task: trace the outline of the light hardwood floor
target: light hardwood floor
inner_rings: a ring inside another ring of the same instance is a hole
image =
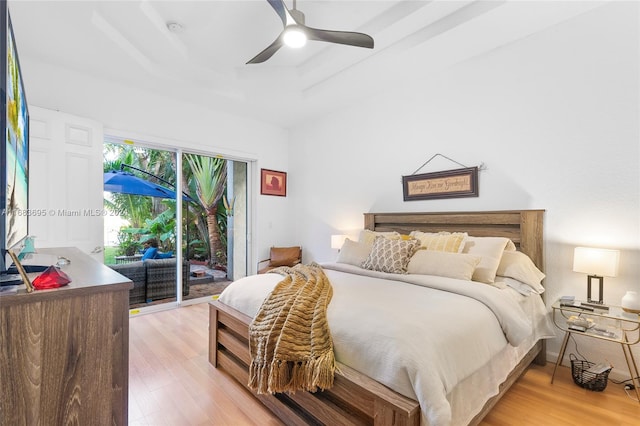
[[[272,415],[241,386],[228,376],[212,367],[208,362],[208,305],[204,303],[182,308],[130,317],[130,330],[129,425],[173,426],[194,425],[282,425],[280,421]],[[609,384],[604,392],[593,392],[582,389],[572,382],[569,368],[560,368],[553,385],[549,384],[553,365],[549,364],[545,367],[532,366],[496,406],[481,424],[485,426],[536,425],[579,425],[640,426],[640,404],[627,397],[621,385]]]

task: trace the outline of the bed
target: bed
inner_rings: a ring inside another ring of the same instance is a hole
[[[532,362],[545,364],[545,338],[553,337],[553,330],[540,295],[523,296],[497,282],[489,285],[430,275],[398,274],[368,270],[346,263],[322,264],[334,287],[334,297],[329,306],[328,314],[338,366],[333,387],[324,391],[256,395],[265,405],[288,425],[326,424],[421,425],[426,426],[477,424]],[[438,213],[364,213],[364,228],[377,234],[394,232],[401,234],[446,232],[454,234],[463,232],[477,239],[508,239],[520,253],[526,254],[539,271],[543,271],[543,210],[521,210],[513,211]],[[210,303],[209,361],[214,366],[227,372],[246,388],[250,361],[248,327],[260,303],[279,280],[277,273],[244,278],[228,287],[218,300]],[[436,317],[425,317],[416,322],[432,324],[427,330],[414,329],[412,320],[395,320],[395,312],[406,311],[409,317],[422,315],[425,310]],[[433,362],[419,364],[395,347],[405,347],[413,358],[431,357]],[[478,327],[488,329],[488,336],[474,340]],[[509,311],[525,311],[528,319],[511,317]],[[347,298],[350,292],[359,295],[357,304]],[[441,322],[452,325],[454,330],[441,328]],[[371,317],[361,321],[356,320],[369,313]],[[455,348],[443,350],[431,350],[435,347]],[[433,302],[427,310],[419,308]],[[384,343],[366,346],[373,341]],[[422,334],[430,337],[417,339]],[[494,302],[494,294],[500,294]]]

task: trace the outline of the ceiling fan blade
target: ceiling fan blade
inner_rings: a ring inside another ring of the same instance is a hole
[[[246,64],[252,64],[261,63],[267,60],[277,52],[283,44],[282,37],[282,33],[274,42],[253,58]]]
[[[309,40],[314,40],[334,43],[354,46],[366,48],[374,48],[374,41],[372,37],[363,33],[340,31],[325,30],[308,27],[305,27],[305,32]]]
[[[267,0],[272,7],[280,17],[284,26],[285,25],[287,24],[287,20],[286,7],[284,4],[283,0]]]

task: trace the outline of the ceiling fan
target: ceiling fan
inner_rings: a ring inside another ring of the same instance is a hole
[[[303,13],[296,9],[296,0],[293,0],[293,9],[287,9],[283,0],[267,0],[280,17],[284,26],[283,30],[273,43],[249,61],[246,64],[262,63],[270,58],[284,45],[292,47],[301,47],[305,44],[307,39],[368,48],[374,48],[374,41],[372,37],[366,34],[354,32],[338,31],[327,30],[312,28],[305,25],[305,17]]]

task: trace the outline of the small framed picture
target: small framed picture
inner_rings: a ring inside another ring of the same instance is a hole
[[[265,169],[261,169],[261,194],[263,195],[286,196],[287,180],[287,176],[286,172]]]
[[[19,273],[21,276],[24,283],[26,287],[26,291],[29,293],[33,292],[34,288],[27,274],[19,260],[17,256],[12,250],[8,250],[8,252]]]

